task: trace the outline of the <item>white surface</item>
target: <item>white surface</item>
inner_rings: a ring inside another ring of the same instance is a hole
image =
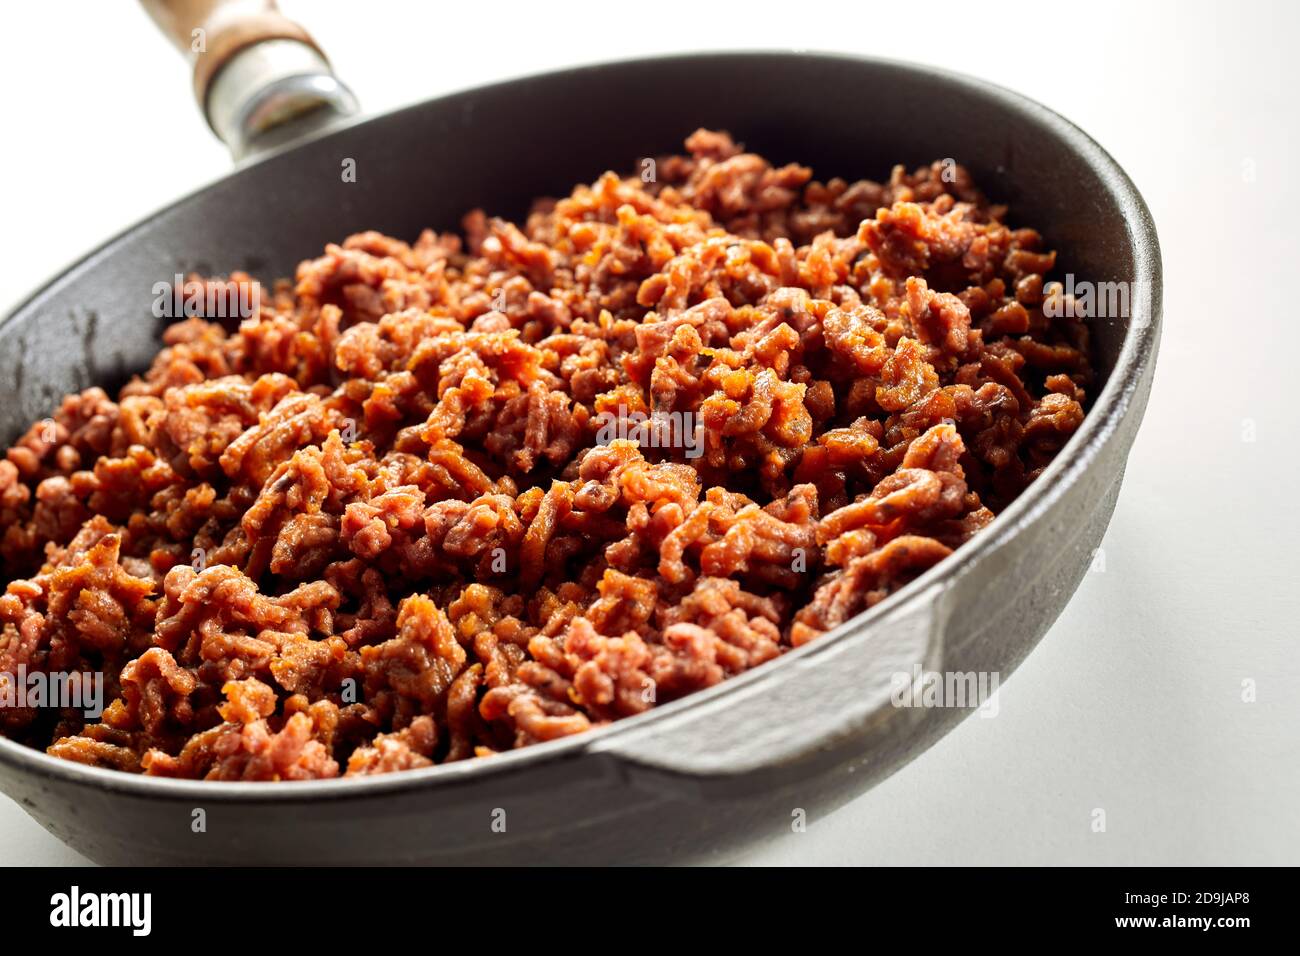
[[[771,844],[748,857],[754,863],[1298,863],[1300,855],[1300,656],[1297,652],[1297,415],[1293,408],[1300,328],[1293,302],[1298,269],[1295,93],[1300,14],[1295,3],[1095,3],[1071,7],[1022,2],[1003,9],[939,2],[900,8],[868,3],[774,5],[771,23],[750,14],[760,4],[509,4],[506,9],[478,4],[285,2],[282,7],[305,22],[371,112],[493,79],[583,61],[692,48],[769,47],[833,48],[930,62],[1008,84],[1065,114],[1098,139],[1132,175],[1154,212],[1164,250],[1166,326],[1154,391],[1107,540],[1105,573],[1090,573],[1057,625],[1001,691],[999,717],[968,720],[927,754],[874,791],[799,835],[777,820]],[[191,104],[186,70],[132,3],[16,4],[0,34],[1,308],[7,309],[77,256],[139,217],[227,170],[227,160]],[[0,798],[0,863],[69,864],[81,859]],[[1106,809],[1107,833],[1091,832],[1093,808]],[[1240,699],[1244,679],[1257,682],[1257,702]],[[1246,419],[1254,422],[1256,441],[1242,441]]]

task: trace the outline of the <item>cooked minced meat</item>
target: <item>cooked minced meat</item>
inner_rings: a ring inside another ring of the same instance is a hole
[[[872,606],[959,547],[1032,481],[1080,424],[1091,372],[1084,324],[1043,306],[1054,258],[1033,229],[1012,229],[950,160],[878,182],[813,181],[805,166],[774,167],[720,133],[700,130],[648,177],[606,175],[562,200],[539,202],[522,227],[473,211],[461,236],[426,232],[411,244],[371,232],[351,236],[260,295],[258,313],[232,329],[210,314],[171,325],[152,368],[112,398],[96,387],[68,398],[0,460],[0,554],[8,587],[0,603],[0,672],[102,672],[109,704],[97,721],[76,709],[0,708],[3,733],[62,758],[144,774],[212,779],[285,780],[377,773],[460,760],[575,734],[708,687],[811,640]],[[225,287],[255,285],[236,273]]]

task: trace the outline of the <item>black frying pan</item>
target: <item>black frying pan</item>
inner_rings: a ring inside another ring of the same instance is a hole
[[[1076,276],[1151,289],[1128,316],[1095,320],[1096,361],[1105,383],[1085,422],[1044,475],[975,539],[892,598],[813,643],[716,687],[597,731],[484,759],[379,777],[284,784],[195,782],[140,777],[69,763],[0,739],[0,786],[53,834],[96,861],[108,863],[634,862],[724,859],[748,842],[787,832],[798,809],[814,820],[882,779],[949,731],[969,710],[902,708],[891,705],[892,675],[913,670],[996,672],[1004,680],[1050,626],[1077,587],[1108,524],[1151,383],[1159,335],[1161,261],[1151,216],[1127,176],[1097,144],[1058,115],[1016,94],[980,81],[904,64],[823,53],[693,54],[584,67],[484,87],[350,124],[254,162],[119,235],[41,289],[0,324],[0,380],[13,384],[0,413],[5,442],[49,412],[62,395],[143,369],[159,347],[151,288],[179,272],[223,273],[242,268],[264,279],[287,274],[328,242],[369,227],[412,239],[425,226],[451,230],[468,207],[518,217],[534,196],[560,194],[609,168],[629,170],[638,157],[671,152],[698,126],[725,129],[774,161],[809,163],[820,177],[886,177],[891,166],[954,156],[1017,221],[1038,226]],[[206,810],[207,833],[192,833],[191,813]],[[344,158],[356,160],[357,182],[340,179]]]

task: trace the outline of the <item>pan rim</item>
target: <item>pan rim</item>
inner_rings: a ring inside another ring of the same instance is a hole
[[[1134,396],[1156,356],[1163,294],[1160,250],[1153,219],[1140,193],[1120,165],[1082,129],[1039,102],[1000,85],[954,71],[896,59],[810,49],[761,49],[705,50],[597,61],[561,69],[527,73],[490,83],[465,87],[385,112],[353,119],[275,150],[193,190],[109,238],[36,289],[0,320],[0,335],[15,317],[111,252],[112,248],[162,211],[180,207],[242,171],[310,147],[313,143],[364,125],[430,109],[432,105],[525,82],[615,69],[724,59],[781,61],[813,59],[868,65],[933,79],[991,101],[1000,110],[1017,114],[1061,140],[1083,160],[1123,213],[1137,282],[1146,282],[1153,294],[1133,311],[1115,365],[1081,426],[1044,471],[976,537],[884,601],[811,642],[719,684],[639,714],[576,735],[476,759],[370,777],[344,777],[305,781],[214,781],[151,777],[71,762],[0,736],[0,764],[38,778],[144,797],[181,800],[203,799],[224,804],[299,803],[341,800],[436,787],[445,789],[527,769],[537,764],[606,754],[617,739],[670,721],[690,709],[709,705],[760,683],[778,681],[799,663],[861,636],[911,608],[920,596],[946,589],[1035,520],[1076,483],[1131,411]]]

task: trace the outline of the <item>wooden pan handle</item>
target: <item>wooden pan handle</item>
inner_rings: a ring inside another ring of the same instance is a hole
[[[192,60],[195,96],[210,126],[229,147],[237,160],[307,135],[312,129],[357,112],[356,97],[336,76],[317,44],[300,25],[281,14],[273,0],[141,0],[148,13],[175,47]]]
[[[273,0],[141,0],[148,13],[173,45],[193,61],[195,94],[200,104],[205,104],[210,85],[217,72],[239,51],[262,41],[280,39],[293,40],[305,44],[324,57],[318,46],[304,28],[281,13]]]

